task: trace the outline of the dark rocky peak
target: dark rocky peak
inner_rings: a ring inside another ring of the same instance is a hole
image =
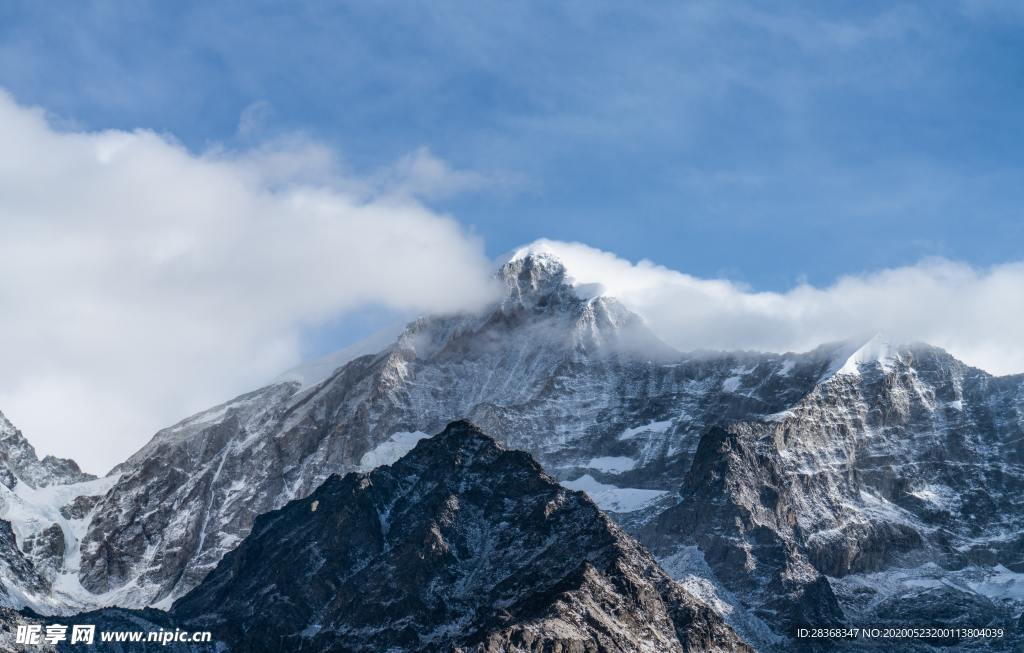
[[[591,651],[749,651],[718,615],[668,578],[643,548],[613,525],[583,494],[567,490],[550,479],[526,453],[506,450],[467,422],[454,422],[436,437],[423,440],[400,461],[367,474],[332,476],[311,495],[258,518],[250,535],[194,590],[173,604],[173,618],[196,628],[212,628],[231,645],[245,651],[462,651],[487,652],[568,650]]]
[[[83,472],[73,460],[49,456],[39,459],[34,448],[23,435],[4,415],[0,412],[0,483],[13,490],[19,481],[36,488],[92,480],[94,476]]]

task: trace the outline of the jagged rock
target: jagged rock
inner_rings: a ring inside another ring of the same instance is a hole
[[[14,489],[19,480],[34,488],[60,484],[74,483],[94,479],[93,475],[82,472],[74,460],[58,458],[49,455],[40,460],[35,450],[18,429],[0,412],[0,482],[9,489]]]
[[[715,612],[681,588],[659,569],[647,552],[603,515],[584,495],[561,488],[525,453],[505,450],[468,423],[459,421],[434,438],[423,440],[401,460],[367,474],[334,475],[311,495],[258,518],[250,535],[195,589],[174,604],[171,612],[177,621],[193,628],[213,628],[228,644],[244,651],[449,651],[749,651]]]
[[[42,530],[27,537],[22,544],[22,550],[33,562],[37,569],[48,571],[52,574],[58,572],[63,563],[65,552],[64,530],[57,524],[52,524]]]
[[[9,521],[0,519],[0,608],[21,608],[25,602],[22,593],[26,591],[45,595],[50,589],[50,584],[36,569],[32,562],[19,548]]]
[[[59,512],[65,519],[74,520],[84,519],[99,502],[103,498],[100,494],[90,496],[77,496],[69,503],[59,508]]]
[[[714,427],[702,438],[681,494],[683,499],[680,504],[663,512],[642,536],[663,553],[672,552],[680,546],[696,544],[717,576],[729,589],[746,597],[747,605],[782,632],[792,633],[797,626],[841,626],[842,612],[825,577],[811,564],[802,548],[798,533],[796,507],[789,499],[785,474],[775,452],[757,439],[750,429],[740,426],[729,429]]]

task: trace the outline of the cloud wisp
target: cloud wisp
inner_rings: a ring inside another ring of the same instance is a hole
[[[679,350],[720,350],[805,351],[823,343],[865,337],[880,331],[896,341],[924,342],[942,347],[966,362],[996,374],[1024,372],[1024,347],[1018,326],[1024,318],[1024,261],[982,269],[942,259],[928,259],[914,265],[843,277],[825,288],[802,284],[784,292],[757,292],[727,280],[700,279],[644,260],[636,263],[583,244],[541,240],[527,248],[552,253],[561,259],[578,284],[600,284],[603,293],[615,297],[643,316],[658,336]]]
[[[193,154],[169,138],[149,131],[62,132],[39,109],[25,108],[0,93],[0,305],[6,311],[0,325],[0,406],[42,452],[74,457],[89,470],[99,473],[128,455],[160,427],[252,387],[300,361],[302,330],[364,305],[384,306],[398,311],[447,312],[484,304],[494,296],[483,246],[454,220],[425,208],[416,198],[457,189],[466,177],[418,152],[412,181],[399,194],[370,189],[366,180],[346,178],[330,151],[298,139],[237,153]]]

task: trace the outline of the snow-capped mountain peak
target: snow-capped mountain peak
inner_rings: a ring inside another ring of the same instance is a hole
[[[846,358],[836,357],[841,362],[834,373],[842,375],[859,375],[862,366],[872,366],[876,365],[884,371],[888,371],[899,355],[890,337],[883,333],[879,332],[857,345],[855,341],[850,344],[851,352],[849,348],[841,354]]]

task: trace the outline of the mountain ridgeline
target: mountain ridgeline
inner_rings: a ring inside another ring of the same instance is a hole
[[[638,317],[610,296],[582,296],[568,270],[551,255],[528,253],[514,257],[498,273],[506,298],[482,314],[426,317],[415,321],[387,348],[346,362],[327,376],[277,382],[167,427],[105,479],[86,478],[70,462],[26,456],[18,438],[0,437],[8,463],[2,514],[12,537],[0,537],[4,605],[51,614],[112,606],[170,608],[173,620],[207,624],[243,650],[286,643],[298,650],[478,650],[600,650],[791,650],[797,627],[834,625],[1001,627],[1006,637],[939,642],[945,649],[1015,650],[1024,609],[1024,376],[993,377],[927,345],[895,345],[881,337],[793,354],[729,353],[679,354],[657,339]],[[892,641],[819,644],[893,651]],[[252,598],[273,594],[275,609],[259,611]],[[502,444],[501,448],[467,424],[445,426],[465,418]],[[928,642],[907,642],[902,650],[930,650]],[[569,489],[585,490],[593,504]],[[353,648],[330,648],[343,639]]]

